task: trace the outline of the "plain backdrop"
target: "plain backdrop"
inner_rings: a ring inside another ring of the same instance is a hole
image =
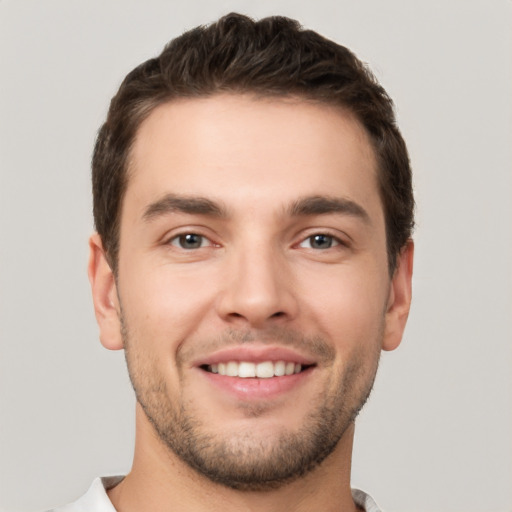
[[[125,74],[137,64],[159,53],[166,41],[186,30],[234,10],[258,17],[273,14],[287,15],[354,50],[370,66],[396,102],[399,123],[410,148],[418,204],[413,309],[401,348],[384,356],[374,392],[357,423],[352,485],[368,490],[386,512],[512,512],[512,80],[512,2],[508,0],[437,0],[426,2],[399,0],[147,1],[0,0],[0,510],[17,512],[41,510],[73,500],[83,493],[95,476],[129,471],[134,433],[134,400],[121,353],[107,352],[100,346],[86,277],[87,239],[92,230],[89,166],[93,142],[111,98]]]

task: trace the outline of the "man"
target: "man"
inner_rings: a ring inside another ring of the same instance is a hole
[[[93,159],[94,214],[97,233],[91,237],[89,273],[101,342],[107,349],[123,349],[137,399],[135,456],[129,475],[96,480],[84,498],[60,510],[89,511],[332,511],[379,510],[368,494],[350,488],[350,470],[355,418],[368,397],[377,371],[380,351],[396,349],[401,340],[411,301],[413,202],[410,167],[405,145],[395,123],[391,100],[353,53],[286,18],[269,18],[256,22],[234,13],[209,26],[197,28],[172,41],[157,58],[145,62],[127,76],[111,104],[107,119],[99,133]]]

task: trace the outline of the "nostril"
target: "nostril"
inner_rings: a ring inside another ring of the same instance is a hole
[[[278,311],[278,312],[272,314],[267,318],[278,318],[286,316],[286,313],[282,311]],[[247,318],[245,315],[237,312],[233,312],[229,314],[230,317],[235,318]]]

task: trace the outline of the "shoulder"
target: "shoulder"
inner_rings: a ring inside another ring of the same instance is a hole
[[[377,505],[371,496],[363,491],[358,489],[352,489],[352,496],[357,506],[362,508],[366,512],[383,512]]]
[[[114,477],[99,477],[94,480],[89,489],[84,495],[77,500],[67,505],[53,509],[46,512],[116,512],[107,495],[107,490],[118,484],[124,477],[122,476],[116,476]]]

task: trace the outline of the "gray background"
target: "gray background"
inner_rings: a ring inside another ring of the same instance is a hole
[[[512,4],[511,0],[385,1],[381,0],[251,1],[136,1],[4,0],[0,2],[0,509],[4,511],[35,511],[72,500],[83,493],[96,475],[127,472],[132,457],[134,399],[124,368],[123,353],[110,353],[99,346],[86,274],[87,238],[92,229],[88,166],[95,133],[123,76],[135,65],[159,52],[166,41],[185,30],[235,9],[258,17],[276,13],[288,15],[349,47],[369,63],[398,105],[398,118],[412,156],[418,205],[417,252],[412,313],[403,344],[396,353],[385,354],[373,395],[357,426],[352,484],[371,492],[384,510],[398,512],[512,512],[512,198],[511,148],[512,120]]]

